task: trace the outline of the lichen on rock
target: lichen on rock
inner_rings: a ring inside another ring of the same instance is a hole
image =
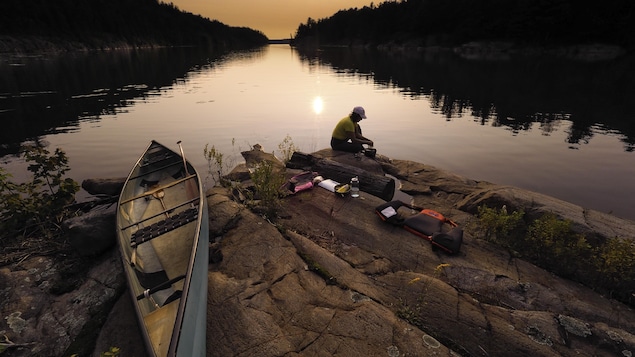
[[[22,313],[18,311],[11,313],[10,315],[5,318],[9,327],[13,331],[17,334],[20,334],[26,327],[26,320],[20,317]]]
[[[578,319],[568,316],[562,315],[558,315],[558,320],[560,325],[564,327],[566,331],[577,336],[582,337],[587,337],[593,334],[591,331],[588,324]]]

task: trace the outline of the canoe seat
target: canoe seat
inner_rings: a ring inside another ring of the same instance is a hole
[[[193,207],[148,226],[138,230],[131,235],[131,247],[135,247],[170,231],[193,221],[197,219],[198,213],[198,208]]]

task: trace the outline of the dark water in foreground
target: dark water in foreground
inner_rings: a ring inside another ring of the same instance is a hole
[[[379,153],[393,158],[412,160],[446,169],[474,179],[512,185],[540,192],[589,208],[635,220],[635,115],[630,104],[635,95],[634,59],[625,57],[610,61],[584,62],[542,57],[501,59],[494,61],[467,60],[449,52],[392,55],[339,48],[304,54],[284,45],[272,45],[261,50],[221,56],[190,49],[133,51],[69,55],[49,58],[14,58],[0,62],[0,153],[2,166],[18,178],[26,176],[25,164],[17,154],[24,143],[37,142],[66,151],[71,162],[70,176],[79,181],[89,177],[124,177],[152,138],[174,148],[180,139],[188,156],[203,174],[208,168],[201,151],[209,143],[227,154],[227,160],[237,165],[241,160],[239,152],[259,143],[268,151],[276,151],[287,134],[301,151],[309,152],[327,148],[333,124],[357,105],[365,106],[369,118],[362,122],[364,134],[374,140]]]

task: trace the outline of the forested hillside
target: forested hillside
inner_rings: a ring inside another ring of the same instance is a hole
[[[1,0],[0,4],[0,51],[70,50],[80,48],[108,48],[126,46],[177,46],[186,45],[207,46],[217,49],[231,49],[266,44],[267,37],[261,32],[247,28],[230,27],[220,22],[182,11],[172,4],[163,3],[158,0]]]
[[[376,6],[372,4],[368,7],[340,11],[328,18],[316,20],[310,18],[298,27],[295,38],[296,43],[317,42],[321,44],[386,43],[390,42],[397,43],[413,42],[423,45],[454,45],[475,41],[508,41],[524,45],[557,45],[595,43],[599,42],[631,48],[635,45],[635,0],[612,0],[591,2],[574,0],[400,0],[384,2]]]

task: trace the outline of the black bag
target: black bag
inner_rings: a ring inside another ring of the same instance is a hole
[[[430,209],[423,209],[397,200],[384,203],[375,208],[376,214],[384,221],[403,228],[416,235],[431,242],[433,247],[438,247],[451,254],[455,254],[459,252],[463,237],[463,230],[454,222],[446,218],[440,213]],[[417,214],[405,217],[398,211],[401,206],[420,211]],[[443,232],[444,223],[452,227],[449,231]]]
[[[455,227],[446,233],[438,232],[432,235],[431,243],[434,247],[438,247],[451,254],[459,253],[463,238],[463,229]]]
[[[407,204],[397,200],[395,201],[387,202],[376,207],[375,210],[376,214],[384,221],[391,224],[398,226],[402,226],[405,219],[405,217],[398,212],[400,207]]]

